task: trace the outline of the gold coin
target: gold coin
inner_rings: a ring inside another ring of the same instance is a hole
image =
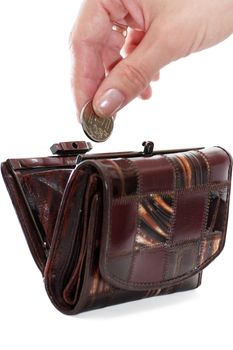
[[[92,101],[89,101],[89,102],[85,104],[81,112],[80,118],[81,122],[81,124],[85,133],[92,141],[99,142],[103,142],[107,140],[111,134],[113,129],[114,123],[114,118],[113,116],[107,117],[101,117],[96,114],[94,110],[92,105]]]

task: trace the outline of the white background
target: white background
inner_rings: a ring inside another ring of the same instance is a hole
[[[232,275],[233,258],[232,209],[230,214],[226,246],[222,254],[204,271],[202,287],[194,291],[147,299],[88,312],[71,317],[59,313],[50,303],[45,292],[41,276],[31,257],[14,211],[2,180],[0,180],[0,272],[1,276],[0,299],[0,348],[5,350],[18,348],[23,349],[91,349],[164,348],[195,349],[199,348],[218,349],[231,349],[233,344],[232,339],[233,288]],[[68,37],[79,7],[79,1],[31,0],[0,0],[0,159],[49,155],[49,148],[54,142],[74,140],[87,140],[76,118],[70,84],[70,55],[68,45]],[[232,130],[231,125],[233,110],[232,96],[233,68],[233,36],[216,47],[181,60],[163,69],[160,82],[153,84],[154,97],[149,101],[136,100],[118,114],[113,135],[105,144],[94,144],[94,151],[141,150],[141,141],[154,140],[156,149],[221,145],[233,154]]]

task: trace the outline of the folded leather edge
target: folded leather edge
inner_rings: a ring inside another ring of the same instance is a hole
[[[24,197],[23,191],[21,191],[20,185],[17,181],[16,176],[10,165],[7,160],[6,162],[1,163],[1,170],[4,181],[9,194],[23,231],[31,253],[33,258],[35,262],[42,274],[47,260],[46,253],[38,239],[38,235],[35,224],[32,217],[31,212]]]

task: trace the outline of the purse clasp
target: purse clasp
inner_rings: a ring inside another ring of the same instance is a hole
[[[90,142],[82,141],[72,141],[70,142],[64,142],[53,144],[50,148],[51,151],[53,155],[64,156],[77,156],[80,154],[84,154],[88,152],[92,149],[92,146]]]
[[[144,145],[143,156],[149,157],[147,156],[152,156],[154,151],[154,143],[151,141],[144,141],[142,144],[143,147]]]

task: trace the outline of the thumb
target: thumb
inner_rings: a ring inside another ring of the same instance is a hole
[[[155,74],[165,65],[170,62],[169,55],[165,52],[168,50],[161,49],[167,45],[162,45],[161,40],[156,35],[157,30],[151,26],[140,43],[135,49],[135,50],[117,64],[111,71],[107,77],[103,80],[96,93],[93,100],[93,106],[96,113],[101,116],[105,116],[114,115],[117,111],[123,107],[145,90],[153,79]]]

